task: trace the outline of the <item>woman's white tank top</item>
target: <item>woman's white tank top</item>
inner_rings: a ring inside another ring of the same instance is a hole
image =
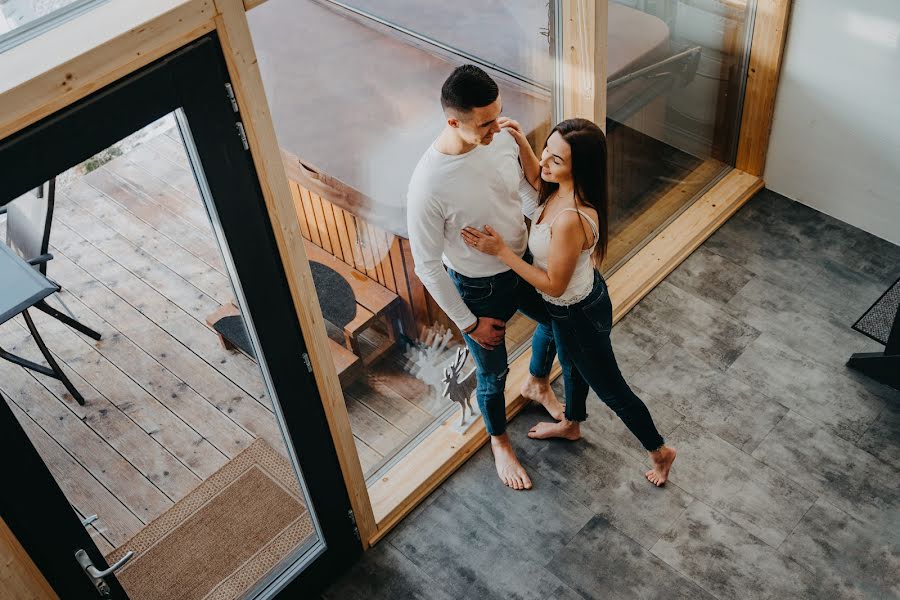
[[[566,208],[561,210],[550,223],[538,223],[546,203],[534,213],[528,242],[528,246],[536,266],[547,272],[550,247],[551,233],[552,226],[563,212],[577,212],[589,222],[594,236],[594,242],[590,248],[582,251],[578,257],[572,277],[564,293],[558,297],[550,296],[538,290],[543,298],[550,303],[563,306],[568,306],[579,302],[588,296],[593,289],[594,275],[594,267],[591,255],[599,240],[599,234],[597,224],[584,212],[575,208]]]

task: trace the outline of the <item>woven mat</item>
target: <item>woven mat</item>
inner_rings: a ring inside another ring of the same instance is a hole
[[[115,574],[129,596],[143,600],[229,600],[239,597],[272,571],[279,563],[314,534],[314,528],[289,462],[263,440],[259,439],[106,558],[111,564],[130,549],[136,556]]]
[[[887,344],[891,329],[900,304],[900,278],[862,315],[852,328],[883,344]]]

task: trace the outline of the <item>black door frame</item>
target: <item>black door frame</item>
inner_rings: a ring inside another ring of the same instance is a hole
[[[327,547],[322,555],[282,591],[284,597],[306,597],[335,577],[357,558],[362,550],[353,522],[351,507],[321,399],[313,377],[304,360],[306,347],[252,158],[237,132],[240,119],[227,95],[228,72],[217,34],[213,32],[5,139],[0,140],[0,162],[4,167],[0,206],[63,171],[83,161],[168,113],[182,108],[192,136],[265,358],[278,401]],[[106,564],[33,447],[22,448],[27,438],[8,407],[0,407],[0,456],[23,458],[14,478],[3,477],[10,484],[0,496],[0,514],[61,598],[72,585],[90,584],[74,560],[74,547],[65,549],[68,561],[58,559],[61,534],[79,541],[98,567]],[[82,534],[76,537],[74,523]]]

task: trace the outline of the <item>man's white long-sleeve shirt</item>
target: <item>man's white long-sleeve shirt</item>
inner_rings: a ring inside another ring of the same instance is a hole
[[[466,225],[480,229],[490,224],[503,238],[509,247],[521,257],[527,248],[527,231],[522,214],[530,216],[537,206],[538,194],[526,180],[520,164],[518,145],[510,133],[501,130],[489,145],[480,145],[462,155],[446,155],[430,146],[416,166],[408,188],[408,231],[416,273],[443,311],[463,330],[475,323],[475,316],[464,303],[445,269],[444,265],[467,277],[487,277],[509,270],[507,266],[494,256],[482,253],[468,246],[459,234]]]

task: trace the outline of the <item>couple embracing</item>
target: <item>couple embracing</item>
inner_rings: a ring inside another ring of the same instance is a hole
[[[590,388],[612,409],[647,450],[654,466],[645,476],[656,486],[664,485],[676,453],[658,433],[647,407],[628,386],[618,368],[611,345],[612,306],[604,280],[596,268],[608,242],[607,215],[606,140],[601,128],[586,119],[569,119],[558,124],[548,137],[540,159],[536,157],[518,123],[503,116],[498,86],[485,71],[471,64],[456,68],[442,86],[441,99],[447,125],[419,161],[410,182],[408,196],[408,229],[416,272],[437,303],[460,328],[476,364],[476,396],[491,442],[498,475],[504,484],[519,491],[533,486],[506,433],[505,386],[508,371],[505,338],[506,322],[519,310],[536,322],[528,378],[521,391],[524,396],[541,404],[554,420],[535,424],[527,436],[538,439],[561,438],[575,441],[581,438],[580,422],[586,420],[586,400]],[[549,371],[557,354],[564,375],[565,407],[559,402],[549,383]],[[533,223],[529,234],[523,216]]]

